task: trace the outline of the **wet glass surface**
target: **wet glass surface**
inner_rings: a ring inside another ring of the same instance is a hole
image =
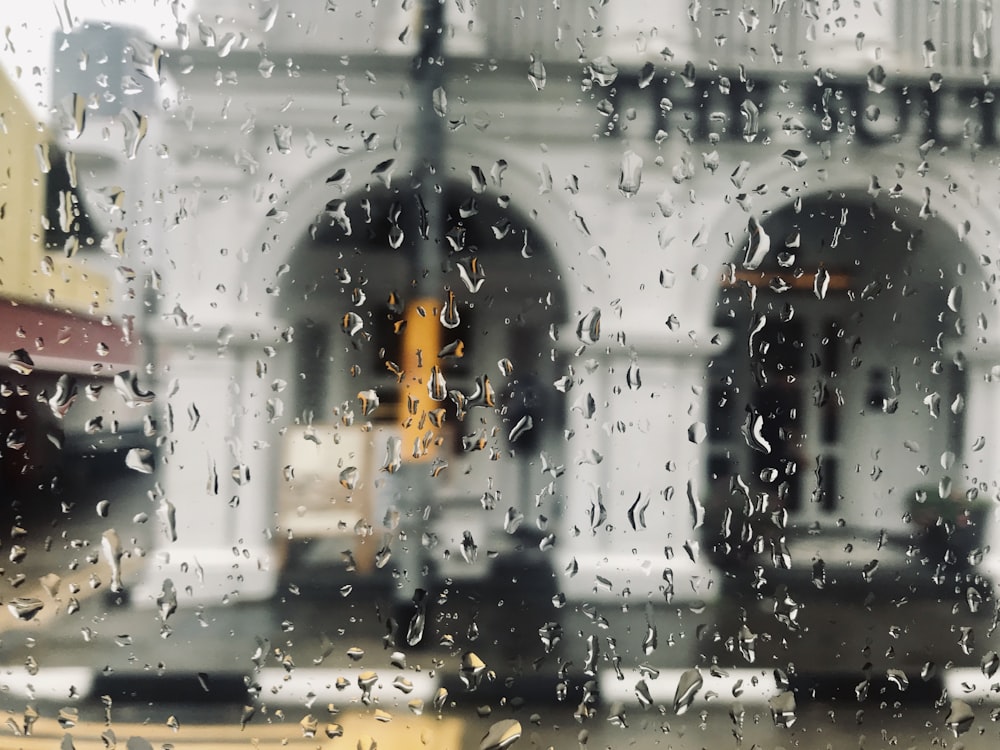
[[[0,448],[0,703],[7,715],[0,746],[147,747],[247,742],[361,747],[803,747],[876,746],[994,747],[997,741],[996,452],[1000,348],[996,347],[997,31],[991,0],[770,0],[744,1],[502,0],[63,0],[9,10],[0,57]]]

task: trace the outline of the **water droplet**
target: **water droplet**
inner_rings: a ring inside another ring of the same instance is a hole
[[[357,683],[362,692],[361,700],[366,705],[372,704],[372,690],[378,681],[378,676],[376,672],[372,670],[367,670],[360,673],[357,679]]]
[[[576,332],[577,337],[583,344],[596,344],[600,339],[600,334],[601,312],[598,308],[594,307],[591,311],[581,318],[577,325]]]
[[[981,661],[981,668],[982,672],[987,679],[991,679],[997,672],[1000,667],[1000,655],[998,655],[996,651],[991,650],[984,655]]]
[[[816,297],[821,300],[825,299],[830,285],[831,277],[829,272],[824,268],[820,268],[817,272],[814,278],[813,290]]]
[[[707,438],[707,429],[705,423],[698,421],[689,426],[688,431],[688,439],[691,443],[700,444]]]
[[[589,66],[591,77],[599,86],[606,87],[611,86],[615,81],[618,75],[619,71],[617,67],[608,56],[601,56],[592,60]]]
[[[345,468],[340,472],[339,479],[340,484],[346,489],[351,490],[356,489],[360,473],[357,467],[350,466]]]
[[[741,428],[741,432],[748,446],[764,454],[770,454],[771,450],[771,445],[763,435],[764,423],[764,418],[756,408],[748,404],[746,418]]]
[[[123,586],[121,576],[121,559],[124,553],[120,538],[117,532],[113,529],[109,529],[102,534],[101,543],[101,549],[106,562],[109,566],[111,573],[111,582],[110,586],[112,591],[117,593],[123,591]]]
[[[796,711],[796,704],[793,692],[786,690],[778,695],[768,700],[768,703],[775,726],[786,728],[793,726],[796,720],[795,709]]]
[[[531,415],[523,415],[510,431],[508,438],[510,443],[516,442],[520,437],[533,428],[533,420]]]
[[[623,154],[620,166],[620,170],[618,188],[623,195],[630,197],[638,193],[641,183],[643,163],[643,159],[632,150],[628,150]]]
[[[744,100],[740,107],[740,112],[743,119],[743,127],[742,134],[745,141],[749,143],[755,140],[759,131],[759,109],[755,103],[749,100]]]
[[[432,101],[434,112],[441,117],[446,117],[448,112],[448,104],[446,91],[441,87],[436,87],[432,93]]]
[[[367,390],[358,392],[357,397],[360,402],[363,416],[369,416],[379,407],[379,398],[376,390]]]
[[[950,729],[956,738],[970,729],[975,718],[974,713],[968,703],[959,699],[952,699],[949,711],[945,721],[946,726]]]
[[[493,724],[480,742],[479,750],[503,750],[514,744],[522,736],[522,727],[519,721],[512,719],[504,719]]]
[[[808,161],[808,156],[802,151],[795,149],[788,149],[782,153],[782,160],[797,170],[805,166]]]
[[[44,604],[40,599],[32,597],[17,597],[8,602],[8,610],[18,619],[24,621],[30,621],[44,608]]]
[[[881,65],[876,65],[869,70],[867,76],[867,83],[869,91],[876,94],[882,93],[885,89],[886,71]]]
[[[276,125],[273,129],[273,135],[276,147],[279,153],[284,154],[290,153],[292,149],[292,138],[293,132],[291,127],[280,125]]]
[[[52,413],[55,417],[60,419],[64,418],[75,401],[78,395],[78,391],[75,379],[68,374],[64,374],[59,377],[54,394],[48,400],[48,404]]]
[[[755,270],[760,266],[770,250],[771,244],[771,239],[762,226],[755,217],[751,217],[748,223],[748,238],[744,256],[743,267],[748,270]]]
[[[681,675],[676,688],[673,703],[673,710],[678,716],[683,714],[690,708],[703,685],[703,678],[699,670],[693,668],[684,671]]]
[[[156,514],[162,530],[166,539],[171,542],[177,542],[177,537],[176,508],[172,503],[165,498],[161,498],[156,510]]]
[[[161,620],[165,623],[170,616],[175,613],[178,605],[176,589],[170,578],[164,580],[160,593],[156,600],[158,610]]]
[[[541,91],[545,88],[547,77],[545,67],[541,59],[532,54],[528,72],[528,78],[536,91]]]
[[[486,663],[475,653],[470,651],[463,654],[459,674],[461,680],[468,690],[475,690],[479,686],[486,671],[487,667]]]
[[[125,462],[126,467],[143,474],[152,474],[155,469],[154,453],[151,450],[143,448],[131,448],[126,455]]]
[[[905,672],[899,669],[887,669],[887,679],[891,682],[901,691],[906,691],[909,686],[909,680]]]
[[[464,259],[457,264],[460,277],[468,290],[472,293],[477,293],[481,288],[485,280],[485,273],[483,268],[477,257],[473,257],[470,259]]]
[[[8,357],[8,366],[17,373],[21,375],[30,375],[34,369],[34,363],[29,353],[24,348],[18,348],[12,352]]]
[[[391,473],[395,473],[401,468],[401,448],[402,442],[400,437],[392,436],[387,439],[386,452],[386,457],[380,471]]]
[[[117,374],[114,378],[114,384],[117,391],[121,396],[128,407],[133,408],[142,405],[152,403],[155,397],[154,392],[144,392],[139,388],[137,376],[130,371],[126,370]]]

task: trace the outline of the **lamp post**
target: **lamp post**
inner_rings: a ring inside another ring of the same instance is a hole
[[[419,226],[409,256],[411,285],[405,307],[401,365],[403,370],[398,410],[399,421],[402,426],[402,451],[405,467],[402,473],[404,495],[400,543],[397,551],[398,567],[405,572],[406,591],[413,590],[413,608],[404,602],[406,629],[402,635],[407,645],[417,646],[424,638],[427,562],[421,542],[422,526],[430,516],[420,509],[431,493],[429,472],[423,464],[433,455],[443,414],[434,403],[444,399],[445,389],[438,356],[441,346],[441,329],[452,317],[442,297],[444,284],[441,239],[444,229],[446,204],[440,179],[444,159],[445,107],[443,56],[444,0],[420,0],[419,49],[413,64],[413,91],[416,103],[413,149],[416,156],[413,169],[414,194]]]

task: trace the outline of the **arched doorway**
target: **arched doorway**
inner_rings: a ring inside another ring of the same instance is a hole
[[[986,480],[969,467],[968,455],[977,448],[966,423],[972,404],[966,349],[983,340],[988,304],[980,271],[969,263],[956,232],[923,208],[898,200],[874,201],[864,194],[830,194],[800,200],[749,226],[743,254],[726,270],[718,296],[716,324],[730,333],[728,350],[709,364],[708,384],[710,508],[705,523],[707,543],[724,574],[714,660],[770,664],[807,674],[818,653],[832,660],[846,673],[919,675],[927,663],[959,663],[971,653],[951,634],[976,623],[983,609],[965,603],[989,597],[990,585],[971,564],[987,520],[977,496]],[[957,604],[952,612],[940,605],[950,596]],[[885,621],[899,627],[887,634]]]
[[[542,473],[542,451],[560,464],[562,413],[552,385],[560,364],[554,341],[555,331],[567,318],[565,292],[554,257],[534,223],[512,207],[508,198],[477,186],[449,183],[445,188],[446,227],[441,247],[443,304],[452,294],[458,323],[441,329],[440,358],[446,398],[438,403],[433,454],[421,461],[410,461],[409,445],[396,443],[402,470],[392,468],[393,443],[407,419],[402,385],[406,340],[406,304],[415,292],[411,256],[426,219],[413,189],[372,185],[326,203],[300,240],[275,284],[276,317],[291,326],[297,360],[284,371],[283,409],[295,411],[286,435],[279,527],[317,554],[336,563],[347,548],[345,573],[377,577],[430,564],[441,579],[482,575],[482,566],[468,563],[469,538],[482,557],[510,544],[507,532],[521,524],[527,529],[540,512],[553,519],[560,508],[556,497],[545,495],[551,478]],[[401,544],[399,530],[414,513],[419,517],[419,545]]]
[[[945,495],[968,489],[974,480],[962,475],[962,457],[970,448],[965,434],[966,376],[961,349],[985,313],[977,269],[965,263],[965,251],[953,230],[906,202],[873,202],[867,195],[833,195],[809,197],[772,214],[761,224],[751,220],[743,253],[725,272],[718,298],[716,325],[728,331],[731,341],[725,355],[714,360],[708,373],[709,475],[716,511],[728,510],[727,530],[713,542],[724,555],[747,545],[759,552],[787,530],[805,532],[835,525],[905,534],[914,492],[933,487]],[[752,524],[743,523],[754,516],[779,520]],[[782,550],[775,549],[775,563],[781,565]]]

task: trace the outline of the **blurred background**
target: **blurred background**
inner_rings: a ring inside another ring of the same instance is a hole
[[[194,741],[235,741],[221,729],[289,722],[302,740],[354,731],[430,732],[440,746],[502,747],[667,732],[674,721],[680,747],[743,740],[745,710],[765,716],[760,742],[817,732],[843,706],[853,735],[867,706],[884,732],[991,742],[988,705],[997,692],[994,526],[998,352],[990,337],[995,318],[996,31],[987,0],[698,2],[193,0],[188,2],[70,3],[11,11],[1,57],[0,334],[8,364],[0,392],[0,469],[5,529],[3,661],[13,736],[67,728],[66,710],[100,723],[115,704],[128,721],[198,721]]]

